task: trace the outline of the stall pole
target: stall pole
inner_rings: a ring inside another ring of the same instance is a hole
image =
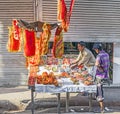
[[[34,87],[31,87],[31,100],[32,104],[31,102],[31,108],[32,114],[34,114]]]
[[[60,114],[60,93],[57,93],[58,106],[57,107],[57,113]]]
[[[69,112],[69,97],[70,93],[66,92],[66,112]]]
[[[92,110],[92,93],[89,93],[89,112],[93,111]]]

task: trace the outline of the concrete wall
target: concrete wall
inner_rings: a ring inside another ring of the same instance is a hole
[[[120,84],[120,43],[114,43],[113,57],[113,84]]]

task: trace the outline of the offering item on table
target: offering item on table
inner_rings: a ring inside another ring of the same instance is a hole
[[[71,83],[72,82],[73,82],[72,84],[77,84],[91,85],[93,84],[93,80],[91,75],[89,74],[87,70],[73,70],[69,69],[68,73],[66,70],[68,67],[69,66],[64,64],[60,65],[59,64],[57,65],[45,65],[41,67],[40,67],[37,78],[37,83],[39,84],[43,84],[47,85],[48,84],[52,84],[58,86],[59,86],[59,83],[63,82],[61,81],[64,80],[64,84],[62,83],[61,85],[63,85],[67,83],[71,84]],[[70,83],[69,81],[70,78],[70,82],[71,81]],[[65,82],[66,81],[68,82]]]
[[[93,80],[92,76],[86,71],[84,71],[80,73],[79,72],[75,72],[72,74],[74,77],[75,78],[85,85],[92,85],[93,84]]]
[[[70,65],[70,59],[68,58],[63,58],[63,64]]]
[[[47,85],[48,84],[52,84],[56,86],[58,86],[58,83],[56,77],[55,77],[53,72],[51,72],[48,74],[47,72],[43,72],[42,75],[37,76],[37,84],[43,84]]]
[[[79,80],[77,78],[73,77],[71,77],[71,79],[73,82],[73,84],[79,84]]]
[[[61,75],[62,79],[63,77],[67,78],[71,76],[66,72],[62,72]]]
[[[86,85],[92,85],[93,84],[93,80],[92,76],[89,76],[82,82]]]
[[[46,65],[47,63],[47,56],[46,55],[42,55],[41,57],[40,55],[40,61],[41,59],[40,64],[41,65]]]

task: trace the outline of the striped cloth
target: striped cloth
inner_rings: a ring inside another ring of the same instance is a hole
[[[96,61],[100,62],[99,63],[99,67],[97,67],[96,74],[97,77],[104,78],[108,78],[109,76],[109,68],[110,62],[108,53],[107,53],[103,50],[101,51],[100,51],[96,58]]]

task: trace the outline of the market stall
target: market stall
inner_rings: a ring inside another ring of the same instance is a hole
[[[90,96],[89,102],[90,110],[91,110],[92,103],[91,101],[92,93],[96,93],[96,85],[94,85],[93,79],[84,66],[80,66],[74,69],[70,69],[70,64],[73,58],[70,54],[67,58],[64,54],[64,46],[63,33],[68,31],[70,20],[71,15],[74,2],[74,0],[71,0],[70,10],[68,12],[64,0],[58,2],[58,15],[57,17],[61,24],[54,23],[52,24],[45,22],[38,21],[29,23],[25,21],[21,20],[13,19],[12,24],[13,25],[9,27],[9,37],[7,45],[7,48],[9,52],[18,52],[23,51],[26,61],[26,67],[28,70],[28,85],[31,90],[32,112],[32,114],[34,114],[34,92],[55,93],[57,93],[58,99],[58,113],[60,113],[60,93],[66,92],[66,112],[68,112],[69,102],[69,93],[76,92],[87,92]],[[49,48],[49,43],[51,36],[52,32],[51,31],[52,29],[56,29],[53,40],[53,44],[51,48],[50,50]]]
[[[57,95],[58,104],[57,108],[57,112],[60,113],[60,94],[64,92],[65,94],[66,92],[66,112],[69,112],[69,94],[72,93],[76,93],[83,92],[88,93],[89,99],[89,109],[91,112],[92,108],[92,93],[96,93],[96,86],[93,82],[92,76],[88,73],[86,69],[82,68],[71,69],[68,64],[70,63],[67,61],[71,61],[67,58],[63,58],[65,59],[52,59],[53,63],[49,64],[50,65],[46,64],[42,66],[40,66],[38,70],[36,79],[35,84],[31,89],[32,97],[31,95],[32,107],[32,114],[34,114],[34,92],[39,93],[56,93]],[[50,57],[47,62],[48,63],[50,63]],[[46,57],[44,57],[44,61],[46,61]],[[34,80],[28,80],[31,82]]]

